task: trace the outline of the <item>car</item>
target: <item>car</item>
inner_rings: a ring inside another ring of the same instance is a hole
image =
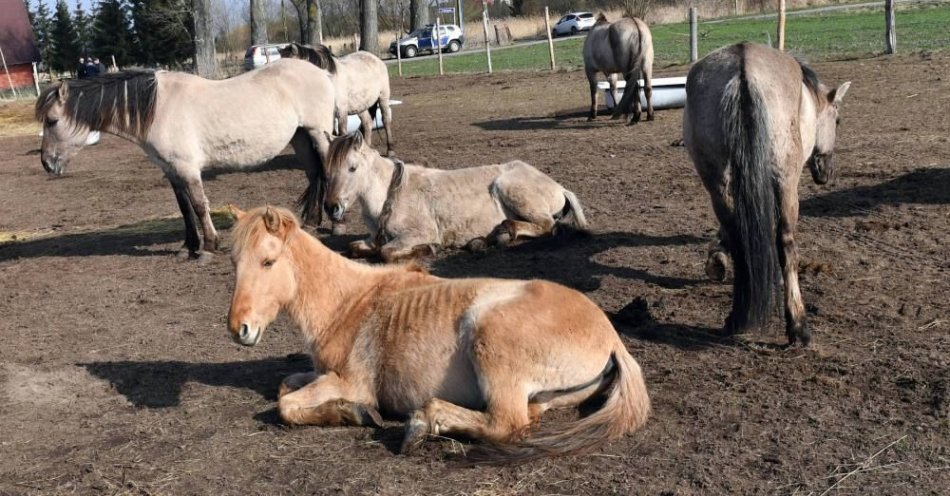
[[[245,70],[252,70],[273,62],[281,58],[279,50],[289,45],[288,43],[277,43],[275,44],[270,44],[254,45],[248,48],[245,54],[244,64]]]
[[[414,57],[424,50],[434,54],[437,47],[436,38],[432,35],[436,27],[431,24],[415,30],[399,40],[400,56],[406,58]],[[453,24],[439,25],[440,43],[443,52],[454,53],[460,51],[464,44],[464,36],[460,27]],[[396,41],[390,44],[389,52],[396,56]]]
[[[552,29],[552,36],[556,37],[560,35],[575,35],[582,31],[588,31],[596,24],[596,19],[592,12],[573,12],[565,15],[557,21]]]

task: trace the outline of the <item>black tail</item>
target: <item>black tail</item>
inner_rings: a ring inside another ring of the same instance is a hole
[[[751,327],[761,327],[767,320],[781,279],[776,241],[778,210],[776,158],[771,142],[766,106],[759,91],[749,85],[743,64],[738,75],[728,83],[722,103],[724,133],[730,153],[731,192],[734,203],[735,214],[731,222],[724,226],[729,238],[727,242],[733,259],[735,275],[732,312],[728,327],[733,331],[741,331]]]
[[[306,225],[319,226],[322,222],[322,206],[326,191],[325,165],[310,136],[302,129],[298,129],[291,142],[298,157],[311,157],[312,164],[304,164],[308,179],[308,185],[297,201],[297,205],[301,210],[302,221]]]

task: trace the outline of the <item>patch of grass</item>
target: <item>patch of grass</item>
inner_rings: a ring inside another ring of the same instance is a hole
[[[804,56],[813,61],[837,58],[870,56],[882,53],[884,41],[884,18],[882,9],[852,12],[833,12],[808,16],[788,17],[786,29],[786,49],[792,53]],[[925,51],[947,50],[950,46],[950,5],[900,9],[897,15],[898,51],[902,53]],[[755,20],[739,20],[716,23],[699,23],[699,51],[701,56],[723,46],[743,41],[766,43],[775,40],[776,24],[775,19]],[[655,55],[655,67],[686,64],[689,60],[689,26],[685,23],[656,25],[652,27]],[[543,44],[492,51],[493,69],[497,71],[546,70],[549,66],[547,45]],[[555,42],[555,58],[559,69],[575,70],[583,67],[581,52],[583,37]],[[485,52],[478,50],[463,55],[444,58],[445,73],[486,72]],[[438,74],[438,62],[435,58],[402,63],[404,76]],[[394,63],[390,68],[390,75],[397,75]]]

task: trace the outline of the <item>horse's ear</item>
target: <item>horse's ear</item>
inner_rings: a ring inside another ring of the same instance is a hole
[[[289,46],[290,52],[296,58],[299,54],[299,49],[297,44],[296,43],[293,43]]]
[[[836,88],[831,91],[828,95],[828,101],[834,105],[838,106],[843,99],[849,88],[852,82],[849,81],[842,84]]]
[[[65,104],[68,95],[68,91],[67,86],[65,82],[61,82],[57,91],[59,102]]]
[[[334,140],[334,138],[332,134],[326,131],[323,131],[324,134],[328,142],[333,142]]]
[[[236,220],[240,221],[245,217],[246,213],[237,206],[232,204],[228,204],[228,208],[229,212]]]
[[[273,208],[269,206],[267,206],[263,215],[263,219],[265,224],[266,229],[272,234],[275,234],[279,232],[281,222],[279,213]]]
[[[358,149],[362,149],[366,146],[365,143],[363,134],[361,129],[357,129],[354,133],[354,144]]]

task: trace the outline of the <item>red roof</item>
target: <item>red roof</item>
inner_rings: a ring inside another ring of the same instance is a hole
[[[0,0],[0,48],[8,65],[28,64],[40,60],[40,55],[35,42],[33,30],[23,0]]]

